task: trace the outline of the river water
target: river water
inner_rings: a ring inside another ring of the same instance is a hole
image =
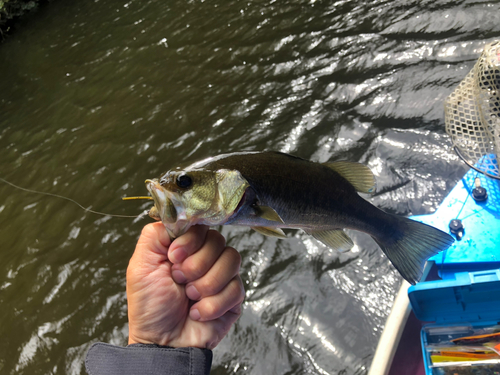
[[[108,213],[136,215],[151,203],[121,202],[121,196],[145,195],[144,179],[154,177],[174,166],[221,153],[245,150],[280,150],[320,162],[339,160],[359,161],[371,167],[377,178],[377,193],[368,200],[387,211],[403,215],[432,213],[466,170],[451,151],[443,120],[443,100],[469,71],[486,43],[500,36],[499,3],[484,1],[379,1],[274,0],[254,1],[189,0],[76,1],[52,1],[32,16],[18,22],[12,35],[0,47],[0,176],[23,187],[67,196],[90,208]],[[104,217],[84,212],[71,202],[21,191],[2,183],[0,189],[0,374],[84,374],[84,356],[90,345],[98,340],[126,346],[128,332],[124,274],[142,226],[150,221]],[[301,232],[292,232],[287,240],[268,239],[246,228],[223,227],[222,232],[243,257],[242,274],[247,294],[242,316],[214,353],[213,374],[366,374],[401,278],[369,236],[351,232],[357,246],[350,253],[336,254]]]

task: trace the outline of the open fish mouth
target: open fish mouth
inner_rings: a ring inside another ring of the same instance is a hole
[[[155,205],[151,208],[149,212],[149,216],[156,220],[160,220],[165,223],[172,224],[177,221],[177,211],[171,199],[167,195],[166,191],[156,179],[151,180],[147,179],[145,183],[148,190],[151,194],[153,198]]]

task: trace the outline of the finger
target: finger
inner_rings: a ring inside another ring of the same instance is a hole
[[[195,301],[219,293],[239,272],[241,261],[241,256],[233,247],[226,247],[222,253],[210,269],[201,277],[186,285],[186,294],[188,298]]]
[[[231,313],[239,315],[241,307],[241,303],[243,302],[245,294],[241,279],[238,274],[232,279],[220,293],[202,299],[191,307],[189,316],[192,320],[207,321],[216,319],[222,316],[231,310]]]
[[[163,263],[167,258],[168,248],[170,244],[170,238],[162,223],[152,223],[145,226],[142,231],[135,249],[134,253],[131,258],[127,270],[127,279],[135,280],[137,278],[141,278],[158,268],[158,265]]]
[[[138,242],[138,247],[141,246],[146,248],[146,250],[151,250],[160,252],[165,253],[164,249],[169,247],[171,241],[169,236],[162,223],[160,222],[156,222],[148,224],[143,228],[140,236]]]
[[[208,341],[205,348],[213,350],[219,343],[228,333],[232,325],[237,321],[241,314],[241,303],[238,307],[237,311],[230,310],[220,317],[215,321],[217,323],[213,327],[216,332],[212,337],[212,341]],[[206,324],[210,322],[204,323]]]
[[[174,264],[172,268],[172,276],[176,282],[181,284],[196,280],[202,276],[211,268],[225,248],[225,239],[221,234],[214,230],[209,230],[206,236],[206,240],[199,250],[187,258],[181,263]]]
[[[131,261],[143,261],[150,262],[154,260],[159,261],[165,260],[170,242],[170,238],[163,225],[164,224],[157,222],[159,223],[152,223],[145,226],[142,231],[137,244],[133,255]]]
[[[172,263],[181,263],[188,257],[194,253],[199,250],[205,241],[206,237],[209,227],[204,225],[195,225],[190,228],[187,232],[173,241],[169,249],[168,255],[169,259]]]

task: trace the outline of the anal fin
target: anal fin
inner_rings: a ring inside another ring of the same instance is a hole
[[[341,228],[337,230],[328,230],[322,231],[306,232],[309,234],[313,236],[313,237],[327,246],[340,252],[344,252],[349,250],[355,245],[350,238]]]
[[[254,230],[264,235],[269,236],[281,238],[286,238],[286,236],[284,232],[279,228],[267,227],[250,227]]]

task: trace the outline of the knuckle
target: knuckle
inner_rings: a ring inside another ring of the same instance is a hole
[[[158,223],[149,223],[142,228],[141,233],[141,237],[146,236],[144,237],[149,237],[153,236],[156,230]]]
[[[239,252],[235,249],[231,247],[226,247],[225,252],[225,253],[229,259],[231,265],[237,265],[237,269],[238,271],[241,265],[241,256]]]
[[[196,280],[198,279],[205,274],[206,270],[204,265],[203,262],[193,260],[187,264],[183,264],[183,270],[185,274],[188,278],[192,280]]]
[[[142,228],[141,233],[136,246],[136,250],[141,249],[155,247],[164,247],[169,246],[170,242],[166,243],[162,238],[162,234],[165,230],[162,223],[151,223],[146,225]]]
[[[245,292],[243,285],[239,276],[236,276],[236,277],[232,279],[230,285],[229,285],[231,289],[231,294],[233,297],[233,301],[237,304],[238,304],[242,303],[246,295]]]
[[[206,301],[206,302],[203,307],[204,315],[206,319],[210,319],[211,320],[218,316],[218,308],[220,307],[211,301]]]
[[[207,296],[211,296],[216,294],[222,289],[220,285],[220,280],[214,275],[206,275],[203,279],[199,281],[199,290],[203,290],[203,295]]]
[[[152,223],[150,223],[146,225],[142,228],[141,235],[141,236],[146,235],[148,235],[152,229]]]
[[[245,297],[245,291],[243,287],[243,285],[239,278],[240,277],[235,277],[230,283],[232,295],[234,296],[235,302],[239,304],[242,303]]]
[[[219,248],[224,248],[226,243],[224,236],[217,231],[215,230],[209,230],[207,236],[207,242],[211,242],[212,243]]]

